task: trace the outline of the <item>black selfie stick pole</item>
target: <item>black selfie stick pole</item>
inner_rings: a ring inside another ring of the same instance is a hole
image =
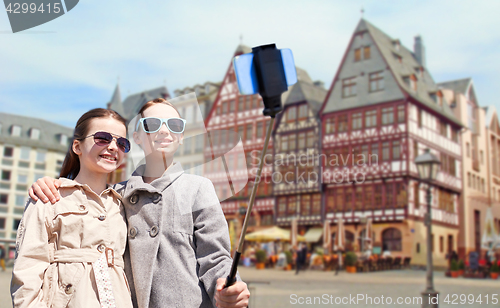
[[[276,48],[275,44],[253,47],[255,73],[259,88],[259,94],[262,96],[265,107],[262,114],[272,117],[268,127],[259,165],[250,198],[239,241],[238,247],[235,253],[230,273],[226,280],[225,288],[233,285],[236,281],[237,268],[242,251],[248,223],[254,203],[267,149],[275,119],[276,114],[282,111],[281,100],[281,94],[288,89],[280,51]]]

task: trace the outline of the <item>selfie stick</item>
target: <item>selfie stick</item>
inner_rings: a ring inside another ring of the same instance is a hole
[[[225,288],[233,285],[236,281],[237,268],[242,251],[249,219],[254,203],[267,149],[275,119],[276,114],[282,111],[281,94],[287,90],[289,85],[293,84],[297,81],[293,58],[289,49],[278,50],[274,44],[253,47],[251,53],[235,57],[234,64],[240,93],[245,94],[254,94],[258,92],[261,96],[265,107],[263,111],[264,116],[270,116],[271,118],[266,133],[265,142],[253,187],[251,193],[246,215],[243,224],[238,246],[234,256],[230,273],[226,279]],[[242,84],[246,81],[252,82],[250,84]]]

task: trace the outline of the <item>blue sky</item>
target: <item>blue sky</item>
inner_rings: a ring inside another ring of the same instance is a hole
[[[496,16],[500,8],[500,1],[293,1],[145,1],[84,0],[65,15],[41,26],[15,34],[11,33],[6,11],[0,12],[0,111],[37,117],[72,127],[83,112],[96,107],[103,107],[110,99],[119,77],[122,96],[165,85],[171,91],[207,81],[221,81],[242,35],[244,45],[253,46],[274,42],[280,48],[291,48],[294,54],[296,65],[307,70],[313,80],[322,80],[329,87],[338,68],[342,56],[364,8],[364,18],[392,37],[399,38],[406,47],[412,49],[414,35],[421,34],[426,48],[427,68],[437,82],[470,77],[474,79],[479,105],[494,105],[499,109],[500,62],[497,58],[500,44],[500,21]]]

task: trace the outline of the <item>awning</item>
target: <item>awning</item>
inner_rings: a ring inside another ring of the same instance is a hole
[[[304,235],[306,242],[314,243],[319,241],[323,233],[323,228],[311,228]]]

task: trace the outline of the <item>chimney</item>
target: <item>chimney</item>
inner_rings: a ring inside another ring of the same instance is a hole
[[[416,60],[424,67],[426,67],[425,50],[425,48],[422,39],[420,35],[416,35],[414,39],[414,52]]]
[[[313,84],[318,87],[324,88],[324,82],[320,80],[316,80],[318,81],[314,81]]]

